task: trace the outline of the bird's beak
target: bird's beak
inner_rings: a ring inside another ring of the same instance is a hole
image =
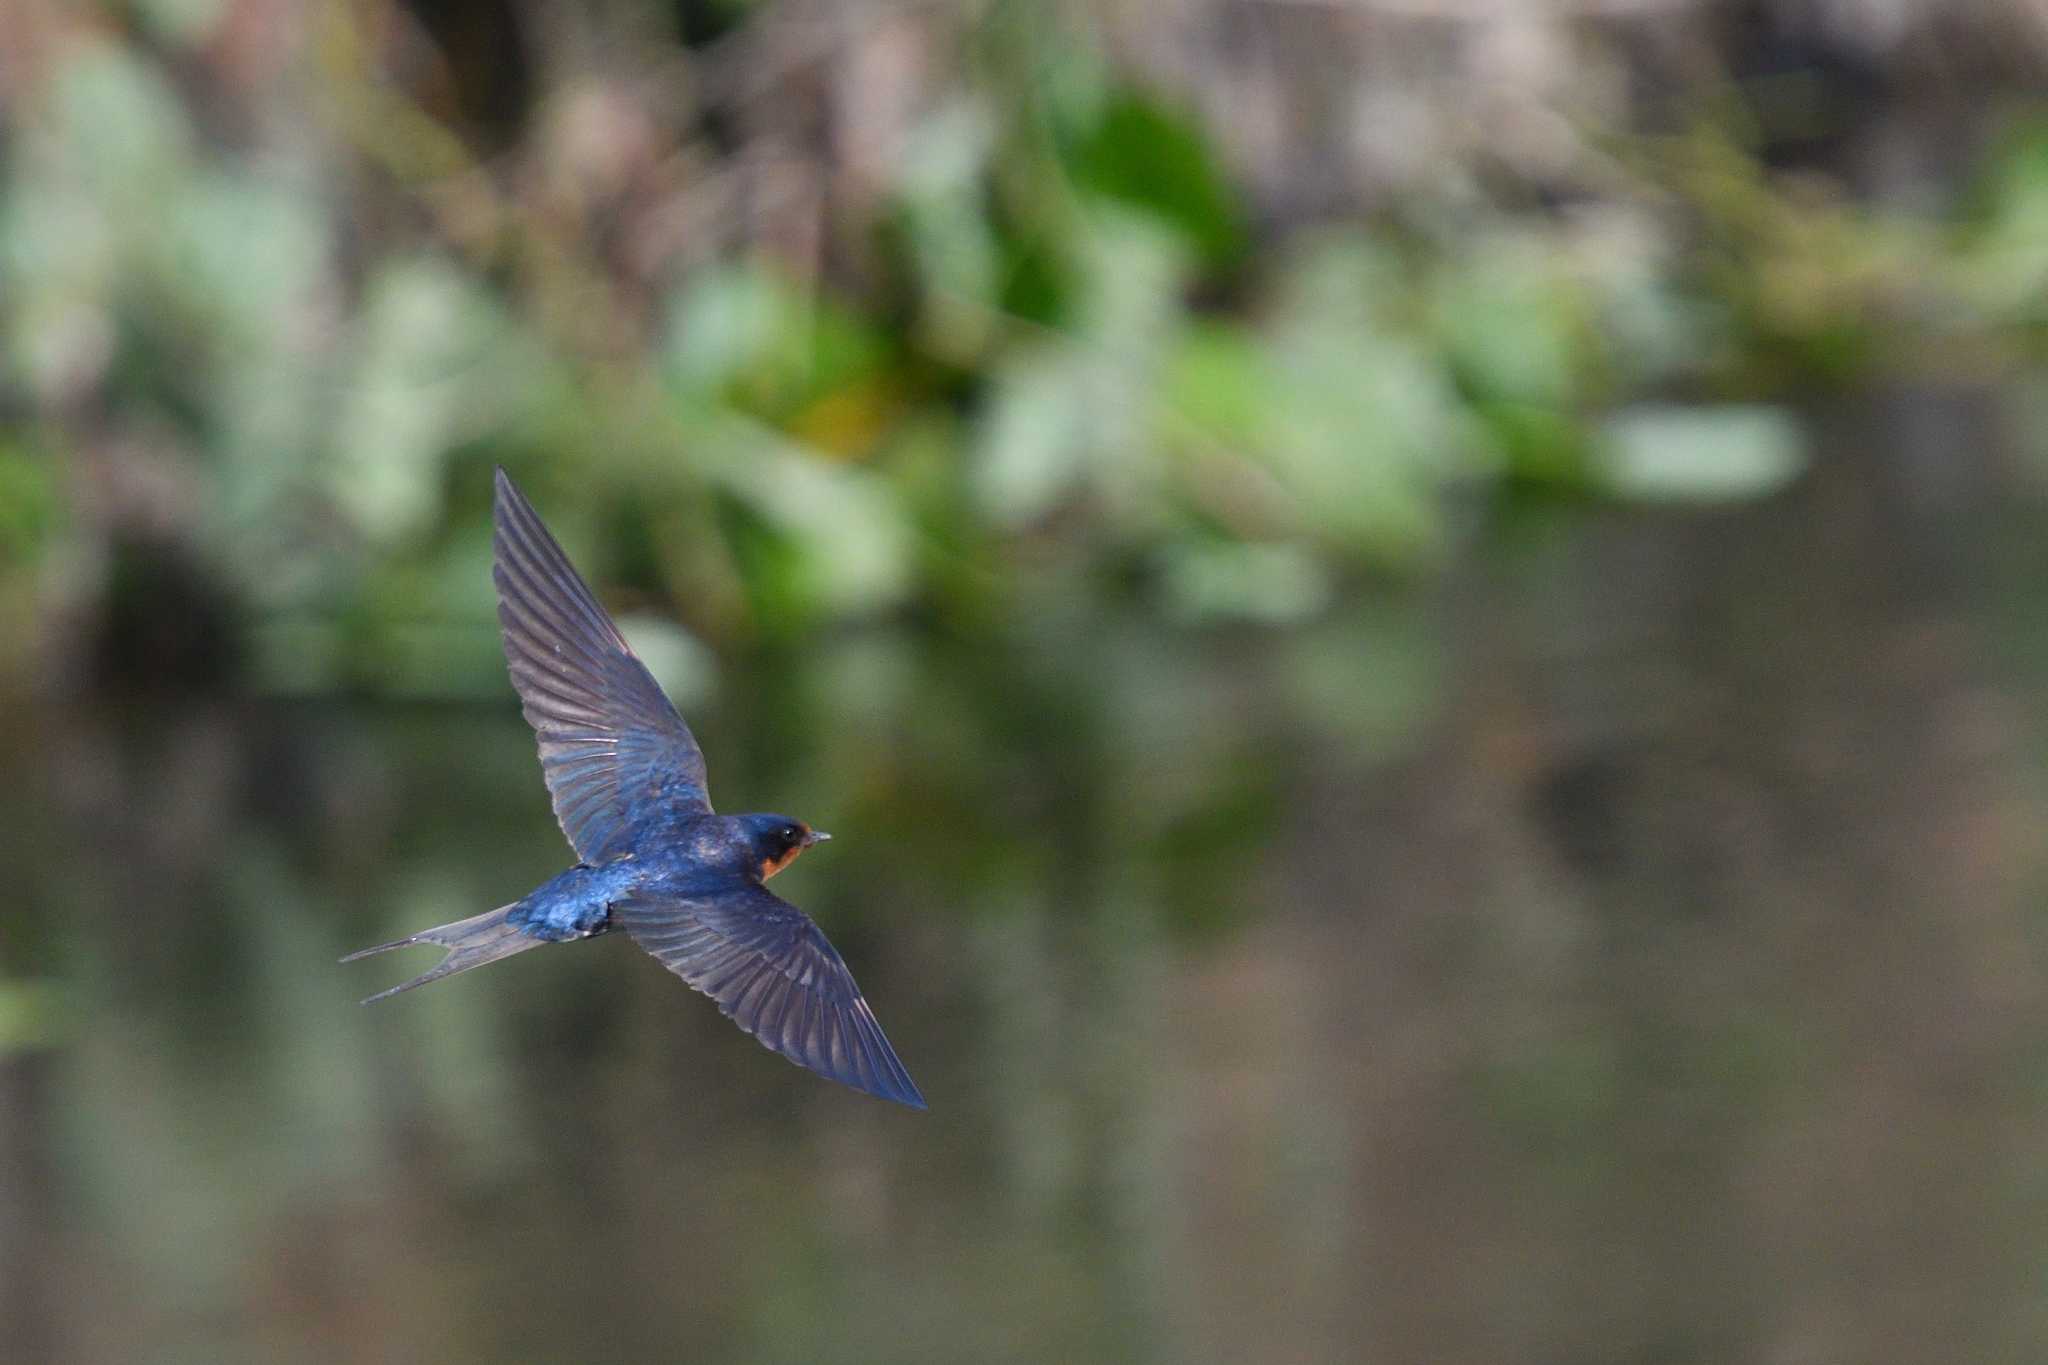
[[[806,847],[829,840],[833,837],[827,832],[813,830],[806,833],[802,845]]]

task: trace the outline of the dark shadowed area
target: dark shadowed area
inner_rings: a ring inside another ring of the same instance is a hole
[[[1512,3],[452,4],[28,0],[0,9],[0,821],[12,892],[0,900],[0,1361],[1442,1362],[2036,1361],[2048,1347],[2048,28],[2029,3]],[[839,1088],[770,1055],[620,935],[538,951],[363,1009],[435,951],[337,965],[341,953],[508,902],[570,863],[500,656],[488,574],[491,469],[511,468],[698,733],[720,810],[784,810],[834,834],[774,883],[830,933],[932,1108],[920,1115]]]

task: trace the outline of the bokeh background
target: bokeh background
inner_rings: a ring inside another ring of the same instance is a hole
[[[2048,1339],[2048,10],[2037,0],[589,0],[6,0],[0,7],[0,1222],[0,1356],[9,1361],[1554,1362],[2040,1361]],[[539,953],[364,1011],[355,1002],[432,959],[335,965],[340,952],[507,901],[567,862],[499,656],[487,564],[493,465],[518,477],[698,728],[724,809],[788,809],[839,836],[777,882],[836,938],[933,1107],[917,1116],[829,1086],[768,1055],[622,940]]]

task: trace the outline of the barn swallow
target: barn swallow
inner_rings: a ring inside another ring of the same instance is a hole
[[[511,904],[349,955],[344,962],[406,946],[435,945],[448,950],[439,965],[410,981],[367,999],[365,1004],[546,944],[589,938],[620,929],[763,1044],[803,1067],[857,1090],[920,1110],[927,1104],[886,1039],[842,958],[810,918],[763,885],[804,851],[830,837],[799,820],[775,814],[717,815],[709,803],[705,760],[689,728],[502,468],[495,477],[493,578],[510,677],[538,739],[540,762],[557,819],[578,863]]]

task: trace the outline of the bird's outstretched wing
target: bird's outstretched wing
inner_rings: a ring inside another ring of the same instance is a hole
[[[612,906],[613,917],[639,945],[691,985],[717,1002],[722,1012],[772,1050],[821,1075],[871,1095],[922,1110],[927,1103],[894,1052],[839,954],[807,915],[758,885],[743,884],[699,898],[634,898]]]
[[[710,811],[705,766],[700,749],[681,717],[613,624],[523,495],[501,468],[496,475],[493,579],[500,599],[498,611],[511,678],[538,739],[540,760],[557,819],[580,860],[594,865],[627,850],[646,825]]]

